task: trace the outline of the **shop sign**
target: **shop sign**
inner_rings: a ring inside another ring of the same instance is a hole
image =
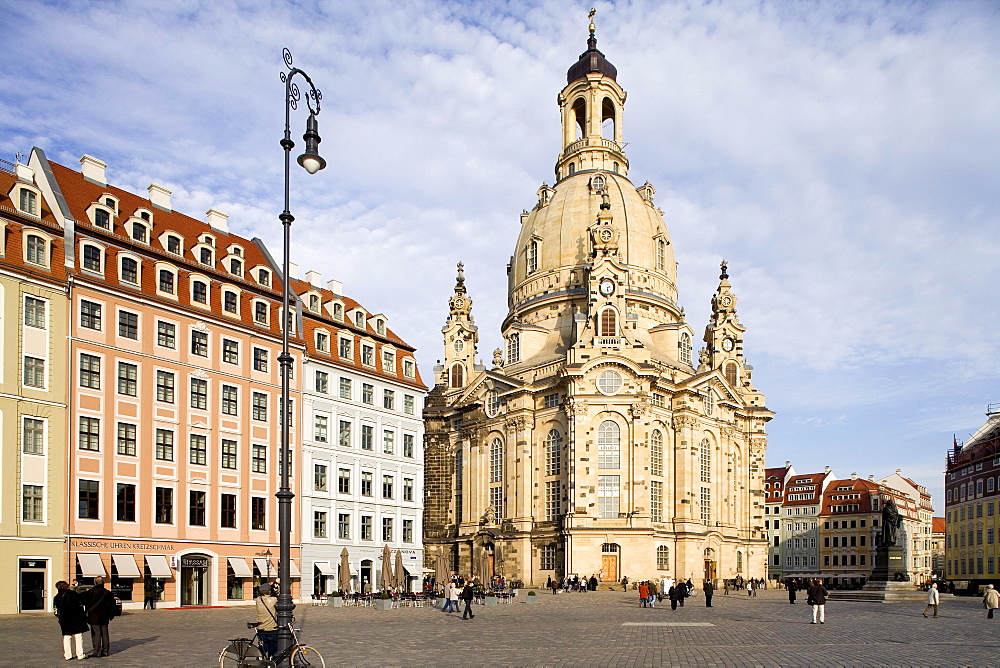
[[[173,544],[157,543],[148,543],[129,541],[82,540],[75,539],[71,541],[72,548],[82,548],[110,550],[130,550],[141,551],[145,550],[158,552],[175,550]]]
[[[209,559],[205,558],[183,557],[181,561],[182,567],[209,567]]]

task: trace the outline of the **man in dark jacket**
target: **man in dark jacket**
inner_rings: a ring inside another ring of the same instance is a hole
[[[786,588],[788,592],[788,598],[790,604],[795,604],[796,600],[796,593],[798,589],[797,582],[793,579],[787,579],[786,582]]]
[[[706,607],[712,607],[712,599],[714,592],[714,586],[711,581],[706,579],[703,586],[703,589],[706,601]]]
[[[113,595],[104,587],[104,578],[99,576],[94,579],[94,586],[83,595],[83,600],[87,613],[87,619],[91,626],[92,642],[93,650],[89,657],[104,657],[109,656],[109,624],[116,611],[116,606]]]
[[[461,600],[463,600],[465,605],[462,620],[475,618],[471,608],[472,602],[474,598],[474,593],[471,579],[467,581],[460,595]]]
[[[817,621],[821,624],[825,624],[825,605],[828,594],[821,579],[815,579],[808,590],[808,594],[809,602],[812,607],[813,618],[811,623],[816,625]]]
[[[64,660],[70,660],[74,658],[73,646],[75,642],[76,659],[86,659],[83,649],[83,633],[89,629],[86,615],[81,603],[79,594],[70,588],[69,583],[60,580],[56,585],[58,591],[53,602],[63,638]]]

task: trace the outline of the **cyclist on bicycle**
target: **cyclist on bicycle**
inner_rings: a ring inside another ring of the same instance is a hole
[[[277,653],[277,640],[278,636],[276,612],[275,607],[277,600],[273,594],[271,584],[260,584],[258,589],[259,595],[256,602],[256,609],[258,625],[257,631],[264,649],[270,658]]]

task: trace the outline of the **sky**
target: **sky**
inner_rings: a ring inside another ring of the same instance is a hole
[[[727,260],[756,384],[777,416],[768,425],[767,465],[879,478],[898,470],[929,489],[942,515],[944,454],[983,424],[988,403],[1000,403],[1000,261],[1000,2],[806,2],[538,1],[450,2],[407,0],[356,2],[267,1],[67,2],[1,0],[0,40],[7,54],[0,70],[0,158],[10,161],[38,145],[50,159],[76,168],[83,153],[105,160],[109,182],[139,194],[153,181],[171,188],[173,208],[199,219],[212,206],[229,214],[230,231],[261,239],[280,257],[284,103],[282,48],[286,46],[322,92],[319,126],[327,169],[311,176],[296,168],[292,175],[292,262],[344,284],[344,293],[389,318],[390,327],[415,348],[424,380],[432,381],[457,263],[462,260],[480,331],[479,355],[489,363],[506,313],[506,267],[518,234],[520,212],[533,206],[541,182],[551,183],[561,139],[557,101],[568,68],[586,47],[588,9],[595,6],[598,41],[628,94],[622,126],[634,184],[653,183],[678,260],[680,301],[694,330],[705,327],[722,260]],[[306,111],[292,111],[292,133],[301,148]]]

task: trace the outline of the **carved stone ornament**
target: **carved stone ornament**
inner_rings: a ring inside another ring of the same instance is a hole
[[[504,427],[508,433],[514,433],[523,432],[526,427],[526,418],[522,416],[510,418],[504,419]]]
[[[493,365],[496,367],[503,367],[503,350],[500,348],[496,348],[493,352]]]
[[[480,519],[480,525],[487,526],[491,526],[496,524],[496,511],[493,505],[491,503],[486,509],[484,513]]]
[[[674,424],[675,428],[695,428],[699,423],[696,419],[692,417],[682,416],[676,416],[674,419]]]
[[[588,410],[588,401],[574,398],[569,398],[566,402],[566,409],[567,417],[579,424],[583,423],[586,419]]]
[[[649,403],[644,400],[637,402],[632,404],[629,409],[631,414],[634,419],[637,419],[647,413],[650,407]]]

